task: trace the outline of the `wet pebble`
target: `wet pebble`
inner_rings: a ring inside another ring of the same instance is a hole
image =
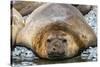
[[[26,61],[20,63],[24,66],[29,66],[36,65],[32,63],[34,62],[26,62],[28,61],[24,62]]]
[[[27,66],[37,65],[35,63],[27,61],[23,61],[19,63],[15,63],[11,66],[14,67],[21,67],[24,66],[22,67]]]
[[[87,22],[92,28],[95,32],[96,34],[97,32],[97,7],[96,6],[92,9],[94,10],[91,10],[86,16],[85,14],[85,18]]]
[[[38,57],[36,57],[34,53],[30,50],[24,47],[16,46],[12,52],[12,59],[23,61],[25,60],[28,61],[26,60],[31,61],[32,61],[36,59],[38,59]]]
[[[91,10],[86,16],[85,14],[85,18],[87,22],[92,28],[97,35],[97,7],[96,6],[92,9],[94,10]],[[83,59],[95,61],[97,60],[97,47],[89,47],[89,48],[83,51],[81,55],[82,60]]]
[[[89,47],[89,48],[83,51],[81,55],[81,58],[84,59],[95,61],[97,60],[97,47]]]

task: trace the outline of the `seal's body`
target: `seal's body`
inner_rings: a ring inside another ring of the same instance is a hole
[[[13,3],[13,7],[23,16],[28,15],[29,14],[41,5],[44,3],[37,2],[25,1],[16,1],[14,2]]]
[[[14,8],[12,8],[12,16],[10,17],[12,17],[11,30],[12,35],[11,36],[12,41],[12,45],[14,45],[16,38],[16,37],[18,33],[24,26],[24,21],[22,17],[18,11]]]
[[[69,58],[74,56],[77,55],[80,49],[85,48],[89,46],[93,46],[96,45],[96,36],[92,29],[90,27],[86,22],[82,15],[76,8],[71,5],[63,4],[45,4],[39,7],[34,11],[32,13],[27,19],[26,21],[27,23],[25,27],[20,31],[17,37],[16,42],[17,44],[21,43],[21,44],[30,48],[34,50],[41,58],[54,59],[58,59]]]

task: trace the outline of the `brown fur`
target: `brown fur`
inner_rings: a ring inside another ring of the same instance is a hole
[[[69,49],[65,49],[67,53],[67,51],[69,51],[69,56],[67,57],[71,57],[75,55],[75,53],[78,53],[78,50],[81,48],[85,47],[85,44],[81,41],[79,37],[76,33],[69,29],[65,26],[66,24],[62,22],[61,25],[59,22],[58,25],[55,21],[54,24],[51,24],[47,26],[43,29],[42,28],[41,32],[39,32],[35,38],[35,40],[33,40],[33,50],[34,48],[36,52],[39,53],[38,55],[43,58],[48,58],[47,54],[46,50],[47,52],[46,44],[45,43],[47,42],[45,42],[47,39],[48,35],[54,31],[60,31],[65,33],[65,37],[66,35],[70,36],[68,37],[71,38],[71,42],[70,40],[69,43],[70,45],[67,47],[65,47]],[[54,33],[57,34],[61,34],[59,33]],[[73,54],[70,55],[71,52]],[[34,45],[35,42],[36,45]],[[46,45],[41,45],[44,44]]]

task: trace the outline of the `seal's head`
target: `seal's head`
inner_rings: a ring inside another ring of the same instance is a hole
[[[45,43],[47,47],[47,51],[48,59],[60,59],[69,58],[74,56],[78,53],[79,47],[75,41],[73,36],[70,34],[66,32],[62,31],[54,31],[50,33],[49,33],[46,40],[45,39]]]
[[[67,44],[67,39],[65,38],[66,34],[62,32],[54,31],[55,32],[51,32],[48,36],[46,40],[47,49],[48,57],[49,58],[53,59],[58,58],[63,58],[65,55],[65,47]]]
[[[61,27],[59,27],[56,29],[55,30],[53,26],[53,30],[50,30],[50,29],[44,32],[45,33],[42,32],[40,37],[38,36],[37,40],[37,44],[35,43],[36,44],[35,47],[36,53],[42,58],[53,59],[51,60],[56,59],[60,59],[69,58],[75,56],[78,52],[80,47],[76,44],[79,44],[76,42],[77,38],[73,37],[75,36],[71,34],[71,32],[64,30],[66,31],[62,30],[67,28],[63,28],[59,29]]]

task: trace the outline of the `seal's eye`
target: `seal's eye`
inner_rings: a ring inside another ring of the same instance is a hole
[[[47,42],[51,42],[51,40],[49,39],[47,39]]]
[[[64,42],[64,43],[68,41],[65,39],[63,39],[62,42]]]

